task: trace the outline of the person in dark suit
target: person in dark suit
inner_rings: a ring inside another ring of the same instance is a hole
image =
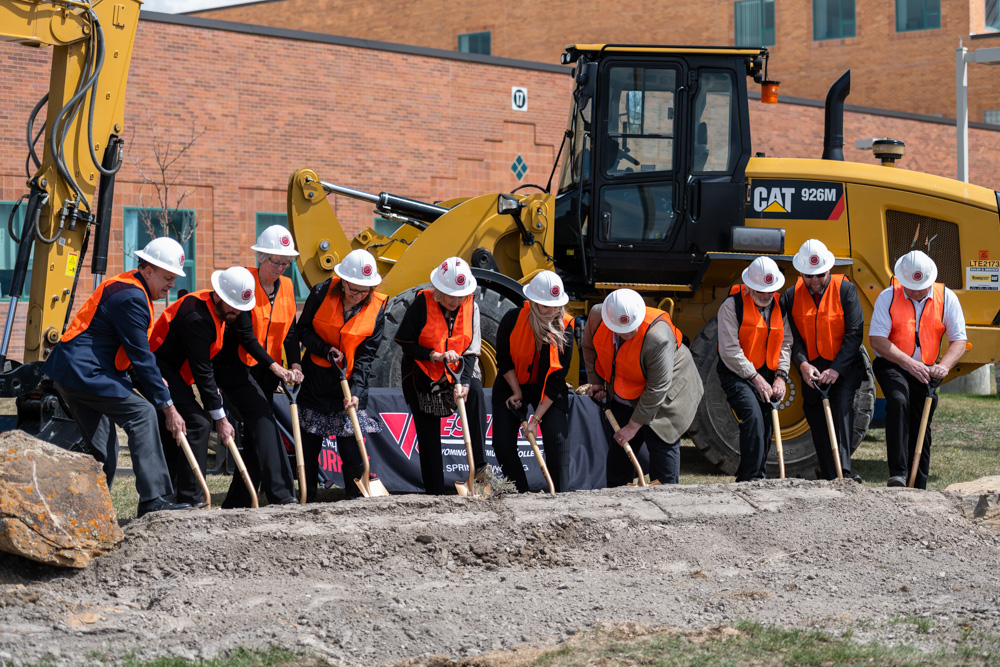
[[[153,325],[153,301],[166,297],[178,276],[183,277],[184,250],[175,240],[164,237],[152,240],[143,250],[134,252],[139,260],[139,268],[105,280],[83,305],[43,366],[43,370],[53,381],[96,459],[102,462],[110,490],[116,470],[119,444],[114,426],[120,426],[127,435],[139,496],[138,517],[153,511],[182,509],[190,506],[173,502],[173,490],[158,430],[156,411],[162,410],[167,430],[185,432],[185,422],[175,407],[149,346],[148,337]],[[131,368],[149,402],[135,393],[127,371]]]

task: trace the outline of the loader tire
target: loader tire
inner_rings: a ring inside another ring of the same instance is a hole
[[[379,387],[401,387],[401,372],[402,348],[393,341],[400,322],[421,287],[414,287],[391,298],[386,306],[383,338],[373,363],[370,379],[370,386]],[[483,372],[482,384],[486,388],[491,387],[496,376],[496,338],[498,326],[501,319],[509,310],[517,306],[514,302],[487,286],[482,286],[476,290],[475,299],[480,309],[482,344],[480,366]]]
[[[705,388],[704,396],[698,408],[695,419],[687,434],[704,456],[724,473],[735,475],[740,459],[738,423],[728,403],[716,369],[719,361],[717,320],[713,318],[696,337],[690,348]],[[817,478],[819,471],[811,434],[803,416],[790,425],[783,416],[782,430],[786,477]],[[851,451],[855,451],[866,434],[874,411],[875,395],[875,379],[866,352],[862,355],[867,373],[855,397],[855,417]],[[801,382],[797,369],[790,371],[789,393],[791,402],[802,400],[798,388]],[[778,478],[777,450],[772,444],[767,466],[767,477]],[[790,409],[784,416],[796,411]]]

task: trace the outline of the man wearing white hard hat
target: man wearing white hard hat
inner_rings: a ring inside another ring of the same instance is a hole
[[[440,419],[455,413],[458,397],[465,398],[476,475],[482,477],[486,465],[484,449],[486,412],[478,359],[481,349],[480,313],[474,298],[477,283],[467,262],[460,257],[449,257],[432,271],[430,277],[432,288],[419,291],[400,323],[394,340],[401,346],[403,353],[401,366],[403,394],[412,414],[419,444],[420,465],[425,493],[440,496],[445,491]],[[461,371],[456,381],[455,375],[461,360]]]
[[[701,379],[681,333],[672,323],[668,313],[646,305],[641,295],[630,289],[619,289],[608,295],[602,304],[592,307],[584,330],[581,346],[592,398],[605,403],[622,428],[611,436],[607,461],[607,483],[608,487],[623,486],[634,479],[634,469],[623,448],[629,441],[637,451],[644,444],[649,448],[649,480],[669,484],[678,484],[680,465],[680,439],[691,424],[704,391]]]
[[[535,408],[527,427],[537,432],[539,425],[543,436],[546,462],[556,492],[569,491],[569,445],[567,441],[569,404],[566,376],[573,354],[573,318],[563,309],[569,299],[559,276],[551,271],[540,271],[522,290],[526,300],[522,307],[512,309],[503,316],[497,330],[497,373],[492,392],[493,420],[492,424],[493,448],[505,477],[513,482],[519,492],[529,491],[525,469],[518,455],[517,434],[528,404]]]
[[[853,434],[854,400],[864,376],[864,364],[861,351],[864,330],[864,316],[855,286],[842,274],[831,274],[836,258],[820,240],[811,239],[803,243],[793,260],[793,265],[800,275],[795,284],[785,291],[781,309],[787,314],[793,337],[792,361],[799,369],[805,385],[802,391],[804,412],[809,425],[820,468],[821,477],[830,480],[838,477],[820,392],[815,385],[829,387],[829,397],[843,478],[861,482],[860,476],[852,473],[850,457]]]
[[[142,251],[135,251],[139,268],[105,280],[84,303],[43,366],[43,372],[55,381],[55,387],[69,407],[75,421],[96,459],[102,462],[110,489],[116,471],[119,446],[115,426],[119,426],[126,432],[139,496],[138,515],[161,510],[182,509],[189,506],[172,502],[173,489],[157,428],[157,410],[161,411],[170,431],[184,430],[184,420],[174,406],[149,346],[148,337],[154,323],[153,302],[167,296],[176,278],[185,276],[183,248],[175,240],[165,237],[153,239]],[[143,393],[152,403],[135,394],[127,371],[131,367]]]
[[[342,470],[347,497],[358,497],[362,493],[354,481],[363,475],[364,467],[348,412],[350,405],[356,409],[359,426],[364,434],[382,432],[378,418],[367,415],[368,385],[372,365],[383,337],[387,295],[374,290],[382,281],[374,256],[364,249],[355,249],[334,267],[335,276],[314,287],[306,301],[298,325],[306,352],[303,361],[304,379],[299,402],[306,477],[307,501],[315,498],[319,473],[319,457],[324,439],[337,437],[337,450],[343,462]],[[348,383],[351,400],[344,395],[340,380],[341,374],[336,365],[341,366]]]
[[[212,288],[191,292],[169,306],[158,318],[150,335],[150,345],[174,403],[185,421],[187,438],[204,476],[207,466],[207,446],[213,424],[222,444],[235,433],[227,418],[211,361],[222,347],[226,324],[233,321],[240,312],[250,310],[254,305],[253,278],[244,267],[233,267],[223,271],[215,271],[211,277]],[[166,446],[165,451],[179,501],[197,505],[204,504],[202,491],[179,446]],[[161,424],[161,438],[166,442],[175,436]],[[192,385],[197,385],[201,405],[195,396]]]
[[[740,461],[736,477],[736,482],[757,480],[766,478],[766,462],[772,435],[772,423],[769,413],[771,400],[780,401],[785,395],[791,356],[792,334],[787,319],[780,306],[780,290],[786,280],[771,257],[762,256],[754,260],[742,273],[743,284],[734,286],[722,304],[717,316],[720,358],[717,368],[723,390],[731,407],[740,423]]]
[[[255,252],[256,266],[246,268],[253,277],[254,308],[240,313],[227,327],[223,347],[214,361],[219,387],[227,404],[242,425],[243,458],[251,482],[270,504],[295,503],[293,474],[273,412],[271,399],[280,382],[301,382],[300,343],[296,323],[297,308],[292,280],[284,275],[298,255],[290,232],[283,225],[272,225],[262,231],[251,249]],[[247,508],[252,506],[252,496],[240,475],[235,473],[221,508]],[[289,368],[283,365],[283,351]]]
[[[877,356],[873,364],[874,373],[886,399],[886,441],[889,475],[888,486],[906,486],[917,444],[916,440],[929,383],[942,381],[965,353],[967,337],[964,316],[959,300],[952,290],[936,280],[938,271],[934,261],[921,251],[912,251],[898,258],[894,270],[894,283],[879,294],[874,306],[868,337]],[[938,397],[934,394],[914,487],[925,489],[928,477],[931,440],[931,421]],[[939,360],[941,345],[945,336],[950,343]]]

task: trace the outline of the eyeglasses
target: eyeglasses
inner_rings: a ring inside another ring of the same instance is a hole
[[[369,293],[373,288],[369,286],[358,288],[354,287],[354,286],[346,281],[344,281],[344,286],[346,290],[356,294],[365,294]]]
[[[278,267],[283,270],[288,268],[292,263],[292,261],[283,262],[276,260],[272,258],[268,258],[267,261],[276,267]]]

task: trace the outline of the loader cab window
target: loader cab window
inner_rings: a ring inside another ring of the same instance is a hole
[[[610,176],[628,173],[662,172],[671,170],[673,166],[675,99],[677,71],[673,69],[636,67],[614,67],[609,71],[608,115],[604,140],[602,163],[603,172]]]
[[[740,136],[737,125],[736,84],[731,71],[704,71],[700,72],[694,104],[694,126],[695,130],[691,161],[693,173],[729,173],[737,156],[741,155]]]

